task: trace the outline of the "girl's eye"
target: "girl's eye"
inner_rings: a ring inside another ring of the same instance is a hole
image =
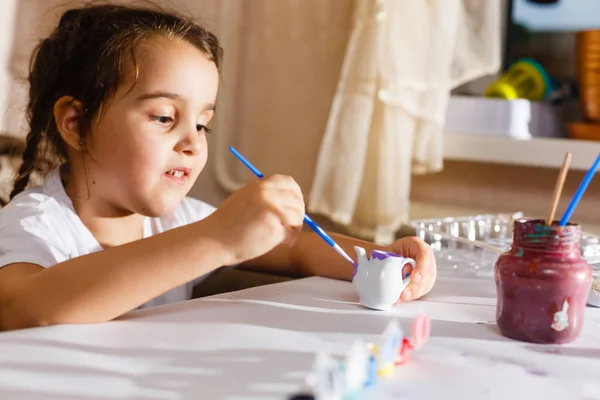
[[[204,131],[207,135],[208,134],[212,133],[212,130],[206,126],[204,125],[198,124],[196,127],[197,131],[200,132]]]
[[[172,117],[166,116],[152,116],[152,120],[157,123],[161,125],[166,125],[172,123],[174,119]]]

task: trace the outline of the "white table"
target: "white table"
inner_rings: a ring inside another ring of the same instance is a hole
[[[21,400],[27,399],[86,400],[115,399],[282,399],[302,386],[317,349],[326,349],[337,355],[343,354],[354,339],[375,340],[392,317],[398,317],[403,327],[410,328],[410,320],[419,311],[426,312],[432,320],[432,337],[407,366],[400,367],[388,385],[397,399],[558,399],[581,400],[600,399],[600,309],[587,308],[584,332],[574,344],[561,346],[539,346],[513,341],[500,336],[494,323],[495,291],[490,272],[460,278],[455,271],[441,269],[438,284],[425,300],[400,305],[386,313],[364,309],[357,304],[351,283],[317,278],[312,278],[267,286],[132,313],[115,322],[85,326],[60,326],[0,333],[0,399]]]

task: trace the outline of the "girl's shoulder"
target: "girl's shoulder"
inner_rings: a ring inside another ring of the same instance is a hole
[[[77,247],[76,238],[82,237],[81,233],[68,214],[73,212],[67,206],[49,193],[45,192],[42,185],[25,191],[16,196],[9,204],[0,210],[0,266],[15,262],[30,262],[47,267],[71,257]]]
[[[25,223],[47,218],[52,220],[64,218],[67,213],[72,211],[72,206],[70,200],[65,193],[57,170],[50,173],[43,182],[36,186],[27,189],[19,194],[0,210],[0,225],[15,222]]]
[[[0,226],[4,224],[9,224],[13,222],[29,223],[33,221],[48,218],[53,219],[55,217],[64,215],[64,212],[67,207],[55,197],[45,191],[42,185],[24,191],[18,195],[0,210]]]

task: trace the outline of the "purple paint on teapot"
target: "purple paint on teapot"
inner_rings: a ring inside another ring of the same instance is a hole
[[[374,259],[380,260],[384,260],[389,257],[401,257],[400,255],[390,252],[381,251],[377,250],[372,250],[371,258]]]

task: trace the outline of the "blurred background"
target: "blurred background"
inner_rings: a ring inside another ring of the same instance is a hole
[[[217,206],[229,193],[253,178],[226,150],[232,144],[266,174],[279,173],[294,175],[305,193],[308,209],[327,227],[387,243],[412,219],[524,211],[525,215],[545,217],[565,150],[574,153],[558,213],[562,213],[600,147],[600,0],[268,0],[155,0],[154,3],[192,16],[218,35],[226,52],[213,136],[209,139],[209,164],[190,194]],[[81,2],[50,0],[2,0],[3,12],[0,16],[0,100],[2,141],[26,135],[24,116],[27,88],[25,82],[30,54],[37,40],[48,33],[63,10]],[[600,180],[593,181],[573,217],[588,232],[600,233]],[[146,3],[122,0],[115,3]]]

